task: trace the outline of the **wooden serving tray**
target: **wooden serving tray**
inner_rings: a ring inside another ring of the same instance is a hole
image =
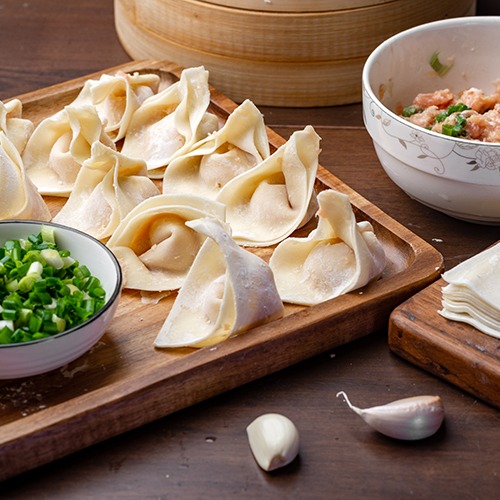
[[[449,382],[500,409],[500,340],[485,334],[467,324],[446,319],[436,312],[441,308],[442,288],[447,283],[440,279],[403,303],[391,313],[389,325],[389,346],[392,351],[412,363]]]
[[[293,364],[386,327],[390,313],[397,305],[438,278],[442,269],[442,256],[435,249],[395,221],[347,186],[325,169],[319,167],[316,189],[334,188],[349,195],[358,219],[371,221],[387,255],[387,267],[381,279],[363,289],[312,307],[286,305],[285,317],[230,339],[214,347],[201,349],[157,350],[152,344],[175,298],[175,292],[155,305],[143,303],[139,292],[124,289],[115,318],[103,338],[90,352],[63,368],[36,377],[0,382],[0,480],[48,462],[289,366]],[[99,78],[99,73],[17,97],[23,102],[23,115],[37,123],[72,101],[88,78]],[[154,72],[160,75],[164,85],[177,79],[183,68],[164,62],[136,62],[103,71],[111,75],[119,69],[128,72]],[[235,109],[236,104],[212,88],[211,110],[223,120]],[[272,151],[286,141],[269,129],[268,134]],[[46,198],[52,214],[57,213],[65,200],[58,198]],[[255,250],[266,260],[271,253],[270,249]],[[313,221],[303,232],[308,233],[314,225]]]

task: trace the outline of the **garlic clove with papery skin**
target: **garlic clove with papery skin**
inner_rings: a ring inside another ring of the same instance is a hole
[[[341,391],[336,396],[343,396],[349,407],[356,413],[369,425],[380,433],[393,438],[403,440],[416,440],[423,439],[432,435],[439,429],[444,419],[445,414],[443,404],[439,396],[418,396],[401,399],[388,404],[365,409],[361,409],[351,404],[345,392]]]
[[[299,450],[299,434],[297,428],[291,420],[281,414],[273,413],[261,415],[248,425],[246,429],[250,447],[253,455],[259,466],[266,471],[271,471],[284,466],[292,462],[298,454]]]

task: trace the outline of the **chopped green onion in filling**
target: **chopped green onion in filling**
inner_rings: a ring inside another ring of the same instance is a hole
[[[436,116],[435,121],[437,123],[443,122],[446,118],[450,116],[454,113],[458,113],[462,112],[466,110],[470,110],[471,108],[463,103],[460,102],[454,105],[451,105],[444,111],[440,113]]]
[[[443,76],[451,69],[452,65],[452,64],[446,65],[448,64],[443,64],[439,59],[439,52],[435,51],[432,55],[429,61],[429,63],[434,71],[435,71],[438,75]]]
[[[455,125],[449,124],[442,124],[442,134],[455,137],[466,136],[466,125],[467,121],[466,118],[459,114],[456,117],[456,121]]]
[[[466,110],[470,110],[471,108],[463,103],[460,102],[454,105],[450,105],[447,110],[442,112],[436,116],[435,121],[436,123],[440,123],[446,120],[451,115],[455,114],[455,124],[443,123],[441,130],[443,134],[448,136],[457,137],[466,136],[466,132],[467,118],[460,114],[460,113]]]
[[[409,105],[411,106],[404,107],[402,111],[402,116],[405,117],[409,117],[417,113],[421,112],[421,110],[417,107],[413,105]]]
[[[39,235],[30,235],[25,239],[6,241],[0,249],[0,344],[20,343],[48,337],[76,326],[86,321],[104,306],[106,294],[98,278],[92,275],[89,269],[71,257],[69,251],[58,249],[53,228],[43,225]]]

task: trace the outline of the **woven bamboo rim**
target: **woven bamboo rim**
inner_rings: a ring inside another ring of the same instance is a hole
[[[280,18],[303,20],[312,18],[338,20],[332,13],[285,14],[281,13],[254,13],[247,11],[243,14],[236,9],[211,5],[205,1],[191,0],[151,0],[147,2],[130,0],[115,0],[115,25],[120,40],[125,50],[133,59],[155,59],[172,61],[183,67],[203,65],[210,71],[210,83],[238,103],[247,98],[259,105],[297,107],[322,106],[354,103],[361,101],[361,80],[362,68],[368,56],[378,43],[366,48],[366,53],[350,49],[346,39],[345,43],[326,43],[318,33],[321,22],[309,26],[309,32],[304,31],[300,37],[291,37],[288,31],[289,44],[285,43],[285,37],[267,37],[267,44],[272,47],[263,56],[257,51],[266,46],[255,33],[256,29],[249,29],[249,22],[231,23],[226,18],[222,26],[215,24],[214,17],[205,13],[224,15],[229,11],[245,20],[258,18],[262,29],[267,32],[265,21]],[[475,0],[454,0],[453,9],[450,0],[439,2],[404,0],[395,0],[378,7],[405,6],[409,26],[399,27],[397,31],[421,23],[420,17],[408,13],[424,4],[428,6],[426,16],[430,13],[438,18],[446,17],[445,12],[453,12],[454,16],[475,14]],[[351,37],[351,47],[357,44],[363,31],[357,24],[350,24],[344,35]],[[383,39],[392,34],[393,25],[389,26],[387,17],[377,20],[388,32]],[[253,32],[251,50],[246,46],[242,54],[246,32]],[[180,13],[192,12],[191,19],[182,25]],[[228,49],[217,37],[221,31],[227,34],[224,40],[234,51]],[[317,61],[311,55],[312,47],[319,47],[317,54],[321,54]],[[350,14],[364,12],[368,9],[349,9]],[[161,20],[166,18],[171,23],[167,29]],[[239,42],[232,47],[229,43],[232,37]],[[435,4],[439,4],[441,10],[438,16]],[[346,15],[344,11],[334,13],[338,16]],[[305,44],[311,52],[302,49]],[[360,53],[355,57],[346,55]],[[334,57],[342,54],[347,57]],[[280,58],[279,51],[284,52]],[[426,19],[421,22],[434,20]]]
[[[195,51],[187,47],[180,46],[161,38],[150,32],[138,32],[138,27],[132,23],[127,23],[121,6],[114,11],[118,21],[117,32],[122,44],[129,55],[135,59],[164,59],[178,63],[185,67],[203,65],[210,71],[210,83],[233,100],[239,103],[248,98],[258,105],[299,107],[322,106],[358,102],[361,98],[361,73],[365,59],[329,62],[309,63],[280,63],[252,61],[219,56],[208,53]]]
[[[381,4],[390,2],[395,0],[201,0],[207,3],[236,8],[250,10],[280,12],[310,12],[327,11],[357,8]]]
[[[196,50],[233,58],[281,62],[321,62],[342,60],[366,56],[379,44],[391,35],[416,25],[454,15],[465,15],[475,2],[471,0],[418,0],[399,0],[356,9],[304,13],[260,12],[226,7],[196,0],[115,0],[127,14],[127,23],[135,24],[139,29],[135,36],[140,37],[141,31],[154,33],[158,37],[173,43]]]

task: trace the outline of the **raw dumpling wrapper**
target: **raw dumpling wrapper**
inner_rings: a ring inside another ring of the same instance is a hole
[[[372,225],[366,221],[357,223],[347,195],[333,190],[325,190],[318,195],[319,210],[317,227],[305,238],[289,238],[278,245],[270,259],[270,266],[274,273],[279,292],[283,301],[304,305],[313,305],[319,303],[364,286],[381,275],[385,267],[385,253],[373,230]]]
[[[95,107],[99,117],[105,126],[104,130],[115,143],[125,137],[132,115],[145,100],[157,92],[160,79],[157,74],[129,74],[119,71],[114,76],[105,74],[97,80],[88,79],[72,106],[91,105]]]
[[[437,312],[444,317],[451,320],[463,322],[469,324],[482,332],[500,339],[500,243],[497,244],[469,259],[443,274],[443,279],[449,284],[442,288],[442,303],[443,309]]]
[[[159,291],[174,290],[180,288],[198,251],[206,237],[187,226],[185,222],[209,216],[224,219],[224,206],[212,200],[190,195],[159,195],[146,200],[132,210],[119,225],[109,240],[107,245],[119,260],[124,276],[124,287],[146,291]]]
[[[26,144],[34,129],[34,125],[30,120],[22,118],[22,102],[18,99],[13,99],[4,104],[1,100],[0,103],[0,131],[5,133],[7,137],[14,145],[21,155]]]
[[[83,163],[78,175],[72,192],[66,203],[58,214],[54,217],[54,221],[63,224],[79,229],[99,239],[104,239],[110,236],[119,224],[132,209],[147,198],[160,194],[159,190],[147,175],[146,164],[141,160],[131,159],[111,148],[97,142],[92,145],[90,158]]]
[[[190,152],[173,160],[165,171],[163,182],[163,193],[196,193],[200,196],[215,199],[223,186],[233,178],[255,166],[270,155],[269,144],[265,126],[262,114],[251,101],[246,100],[230,114],[225,124],[222,128],[195,144]]]
[[[27,144],[23,154],[23,159],[27,173],[42,195],[69,196],[72,190],[82,163],[90,157],[92,145],[97,141],[114,148],[114,144],[104,131],[102,123],[94,107],[87,105],[80,106],[67,106],[62,110],[54,115],[45,119],[36,127]]]
[[[179,347],[184,346],[201,347],[216,344],[234,335],[283,316],[284,308],[275,286],[273,275],[267,263],[257,256],[238,246],[231,237],[227,228],[218,220],[207,218],[186,223],[191,227],[208,236],[195,260],[183,286],[180,290],[170,312],[155,341],[156,347]]]
[[[164,168],[176,157],[186,153],[197,142],[218,128],[218,120],[216,116],[207,112],[210,101],[210,93],[208,83],[208,72],[202,67],[184,69],[179,81],[171,85],[159,93],[147,99],[143,103],[135,112],[131,120],[123,145],[122,152],[129,156],[144,159],[148,167],[149,176],[155,178],[163,178]]]
[[[316,207],[316,199],[314,188],[320,150],[319,144],[320,138],[311,126],[307,126],[304,130],[293,133],[289,140],[274,153],[258,165],[228,182],[220,191],[217,200],[225,204],[227,208],[226,219],[233,231],[233,237],[238,244],[246,246],[267,246],[275,244],[289,236],[292,232],[306,223],[314,214]]]
[[[42,221],[49,221],[51,216],[47,206],[35,186],[27,176],[23,166],[21,157],[18,151],[14,145],[6,136],[3,132],[0,132],[0,220],[11,219],[30,219]]]

